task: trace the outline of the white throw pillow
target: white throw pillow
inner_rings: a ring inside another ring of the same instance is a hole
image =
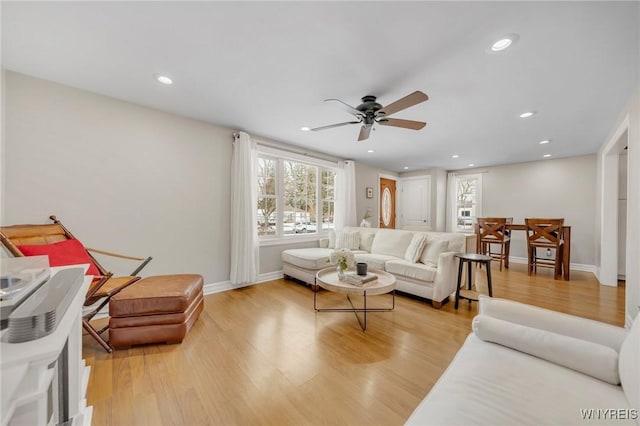
[[[425,247],[420,257],[420,261],[424,264],[432,266],[437,267],[438,259],[441,253],[448,251],[448,240],[440,240],[428,239]]]
[[[415,233],[409,245],[406,250],[404,258],[408,261],[412,263],[416,263],[420,258],[427,243],[427,238],[425,234],[421,233]]]
[[[360,250],[365,250],[363,251],[371,252],[371,247],[375,236],[375,232],[360,232]]]
[[[585,374],[607,382],[617,386],[620,382],[618,370],[618,353],[609,347],[588,341],[566,336],[548,331],[509,322],[484,315],[479,315],[474,318],[472,326],[475,335],[482,340],[499,344]]]
[[[360,233],[357,231],[336,231],[335,234],[335,249],[339,249],[343,248],[353,250],[358,250],[360,245]]]
[[[335,249],[336,236],[335,231],[329,231],[328,238],[329,239],[328,246],[327,248],[334,249]]]

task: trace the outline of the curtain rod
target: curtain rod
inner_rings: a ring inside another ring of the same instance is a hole
[[[334,162],[337,161],[341,161],[341,159],[339,158],[324,154],[315,152],[310,152],[301,148],[296,147],[282,143],[264,141],[258,137],[252,137],[258,145],[269,147],[292,153],[325,160]],[[233,132],[233,135],[236,140],[239,136],[239,132]]]

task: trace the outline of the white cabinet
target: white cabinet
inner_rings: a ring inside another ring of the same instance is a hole
[[[90,277],[86,277],[54,331],[45,337],[21,343],[8,343],[8,329],[3,330],[0,336],[1,399],[0,414],[1,426],[24,425],[34,426],[41,425],[54,425],[69,419],[67,424],[80,425],[91,425],[92,408],[86,406],[86,392],[90,369],[82,358],[82,308],[86,292],[90,283]],[[63,268],[51,268],[52,276]]]

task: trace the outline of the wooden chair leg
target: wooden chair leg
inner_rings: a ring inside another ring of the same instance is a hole
[[[104,338],[101,337],[95,329],[89,322],[88,320],[84,319],[82,320],[83,328],[102,346],[107,352],[111,353],[112,349]]]
[[[509,265],[510,247],[510,241],[507,241],[505,245],[505,268],[509,269]]]

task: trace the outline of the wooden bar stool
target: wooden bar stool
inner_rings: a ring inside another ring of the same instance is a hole
[[[477,236],[479,253],[486,255],[499,262],[500,271],[502,271],[503,263],[505,268],[509,268],[510,238],[509,232],[506,228],[507,224],[512,222],[512,218],[500,217],[502,218],[477,218]],[[499,246],[499,251],[492,251],[492,246]]]
[[[478,292],[472,290],[472,263],[477,263],[485,266],[487,277],[488,296],[492,297],[492,293],[491,270],[490,265],[492,258],[483,254],[469,253],[457,253],[455,256],[459,259],[459,263],[455,301],[455,309],[458,309],[459,299],[465,299],[470,301],[478,301]],[[467,290],[461,290],[461,283],[464,264],[467,264]]]
[[[533,218],[525,218],[527,230],[528,256],[528,276],[537,271],[537,267],[545,267],[554,269],[554,280],[563,275],[563,255],[564,245],[563,230],[564,218],[553,219]],[[554,254],[553,258],[539,256],[537,250],[539,248],[546,250],[554,250]],[[564,265],[565,269],[570,266]]]

